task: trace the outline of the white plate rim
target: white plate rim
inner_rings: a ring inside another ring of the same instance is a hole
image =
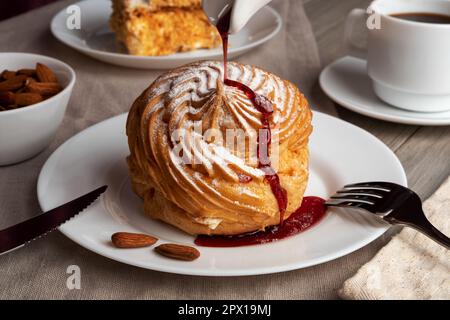
[[[61,25],[57,24],[60,15],[64,14],[67,7],[65,7],[54,15],[50,24],[50,28],[52,33],[55,38],[64,44],[78,51],[94,57],[100,55],[111,58],[127,59],[132,61],[157,62],[166,61],[170,60],[175,62],[185,60],[192,57],[178,56],[177,54],[162,56],[139,56],[122,53],[116,53],[89,48],[88,46],[85,47],[69,41],[63,37],[59,35],[58,27]],[[260,39],[242,46],[231,48],[229,48],[229,55],[237,54],[241,52],[245,52],[261,45],[269,41],[279,33],[283,26],[283,21],[281,15],[276,10],[269,6],[265,6],[262,10],[268,10],[274,17],[277,23],[277,25],[271,33]],[[199,58],[205,60],[217,55],[212,53],[209,55],[203,55],[199,57],[193,57],[191,59]],[[71,5],[79,5],[84,2],[88,2],[91,0],[83,0]]]
[[[126,264],[145,269],[162,272],[175,274],[196,276],[217,277],[249,276],[271,274],[284,272],[306,268],[328,262],[339,258],[349,254],[367,245],[378,238],[386,232],[389,228],[381,228],[363,240],[359,241],[354,244],[343,249],[316,259],[309,259],[309,262],[298,262],[274,267],[245,269],[244,271],[228,270],[212,271],[187,270],[182,267],[171,267],[167,266],[163,267],[159,264],[150,265],[135,261],[131,262],[118,256],[107,254],[94,245],[92,245],[88,242],[83,242],[69,233],[65,231],[63,227],[59,227],[58,230],[71,240],[83,247],[106,258]],[[74,139],[90,133],[106,122],[111,122],[121,117],[126,117],[127,113],[124,113],[105,120],[83,130],[70,138],[55,150],[53,154],[48,159],[42,168],[38,177],[37,190],[38,199],[40,206],[43,211],[50,210],[44,205],[43,180],[42,178],[45,173],[58,159],[60,153],[64,152],[64,148]],[[317,111],[313,111],[314,115],[331,119],[338,122],[342,125],[347,126],[353,130],[357,130],[378,145],[383,148],[391,154],[402,180],[402,185],[407,186],[407,178],[403,167],[397,156],[379,139],[365,130],[343,120]]]
[[[326,95],[338,104],[345,108],[368,117],[374,118],[380,120],[388,121],[403,124],[425,126],[446,126],[450,125],[450,118],[442,119],[428,119],[420,118],[421,113],[399,109],[395,108],[396,112],[397,111],[404,112],[406,116],[395,115],[382,112],[378,112],[370,110],[361,105],[353,104],[337,95],[332,89],[330,89],[325,78],[332,68],[338,64],[349,58],[366,61],[361,59],[350,56],[345,56],[336,60],[323,69],[319,77],[319,82],[322,89]],[[386,105],[388,108],[393,108],[387,104]],[[439,115],[439,112],[434,114]]]

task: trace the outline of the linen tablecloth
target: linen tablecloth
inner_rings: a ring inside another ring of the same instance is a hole
[[[184,276],[160,273],[128,266],[97,255],[81,247],[55,231],[49,235],[33,242],[24,248],[0,257],[0,299],[167,299],[322,299],[337,298],[337,289],[381,248],[387,242],[387,236],[381,238],[357,252],[331,262],[306,269],[271,275],[234,278],[213,278]],[[77,73],[77,82],[63,123],[52,145],[34,159],[10,167],[0,167],[0,229],[41,213],[36,195],[36,183],[40,169],[50,155],[59,145],[79,131],[100,121],[127,111],[136,98],[161,72],[122,68],[96,61],[61,44],[50,33],[49,24],[53,15],[73,1],[62,1],[0,23],[0,50],[39,53],[60,59],[71,65]],[[309,99],[313,108],[330,111],[333,107],[317,88],[317,77],[321,67],[314,36],[300,0],[275,0],[272,5],[283,17],[284,27],[281,33],[269,43],[238,59],[238,61],[258,65],[296,83]],[[65,272],[70,265],[78,265],[81,269],[81,290],[69,290],[65,284],[69,275]]]
[[[354,277],[346,281],[339,293],[342,298],[363,300],[372,299],[376,300],[385,299],[431,299],[450,300],[450,251],[421,233],[410,228],[406,228],[397,235],[368,263],[361,268]],[[442,232],[446,235],[450,235],[450,179],[449,177],[431,198],[424,202],[423,209],[428,219]]]

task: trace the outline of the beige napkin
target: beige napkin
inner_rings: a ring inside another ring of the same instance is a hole
[[[361,268],[354,277],[345,282],[338,294],[345,299],[450,299],[450,251],[436,243],[420,233],[410,228],[406,228],[397,235],[368,263]],[[424,210],[427,216],[434,225],[446,235],[450,235],[450,177],[432,197],[424,203]]]

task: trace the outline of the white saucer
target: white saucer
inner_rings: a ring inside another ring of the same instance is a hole
[[[333,100],[340,105],[358,113],[374,118],[398,123],[416,125],[437,126],[450,125],[450,111],[435,113],[424,113],[408,111],[394,107],[384,102],[377,97],[373,91],[371,81],[367,74],[366,67],[366,61],[352,57],[344,57],[332,63],[323,70],[320,76],[320,84],[324,92]]]
[[[80,245],[103,256],[128,264],[152,270],[191,275],[222,276],[254,275],[280,272],[311,266],[329,261],[350,253],[366,245],[387,231],[387,226],[378,222],[374,217],[337,209],[331,209],[320,223],[303,233],[274,243],[236,248],[198,248],[202,254],[198,260],[191,262],[171,260],[157,255],[151,248],[124,250],[115,248],[109,243],[112,233],[123,231],[148,233],[160,238],[160,243],[173,242],[193,245],[194,238],[165,224],[152,220],[144,215],[142,201],[131,190],[125,158],[129,153],[125,131],[126,114],[99,123],[74,136],[60,147],[48,160],[40,173],[37,189],[40,206],[45,211],[105,184],[110,186],[102,198],[76,217],[59,228],[62,233]],[[384,180],[406,185],[406,176],[401,164],[392,151],[376,138],[364,130],[336,118],[315,112],[313,124],[315,129],[310,142],[311,161],[309,185],[306,194],[325,198],[344,185],[353,182]]]
[[[51,31],[56,38],[68,46],[96,59],[109,63],[122,66],[144,69],[169,69],[200,60],[213,60],[222,58],[222,49],[202,50],[157,57],[128,55],[124,53],[119,53],[114,34],[109,28],[108,23],[112,11],[110,0],[86,0],[74,4],[81,9],[81,30],[69,30],[66,25],[69,14],[64,9],[55,15],[51,23]],[[275,10],[269,7],[265,7],[259,11],[239,34],[230,37],[229,59],[231,59],[243,54],[263,44],[271,39],[280,31],[282,24],[282,18]]]

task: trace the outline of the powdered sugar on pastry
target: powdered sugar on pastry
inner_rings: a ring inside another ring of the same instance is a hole
[[[131,154],[129,161],[132,180],[140,182],[139,195],[146,199],[145,193],[152,189],[157,189],[156,198],[148,199],[145,210],[152,216],[173,224],[190,233],[204,233],[233,234],[259,230],[276,223],[279,213],[276,201],[264,179],[264,173],[258,169],[257,152],[257,137],[262,126],[260,113],[254,107],[250,99],[241,91],[223,84],[223,63],[206,61],[180,67],[161,76],[138,98],[130,112],[127,127]],[[278,172],[283,183],[290,194],[286,218],[299,206],[307,182],[308,160],[307,142],[311,131],[311,113],[303,96],[293,84],[258,68],[230,62],[227,70],[230,79],[243,83],[273,102],[275,112],[271,118],[272,140],[271,156],[274,163],[279,163]],[[217,219],[221,221],[215,228],[198,227],[201,219]],[[153,210],[174,210],[175,205],[177,214],[149,212]],[[246,177],[247,183],[241,183],[240,177]],[[142,181],[146,181],[147,187],[142,187]]]

